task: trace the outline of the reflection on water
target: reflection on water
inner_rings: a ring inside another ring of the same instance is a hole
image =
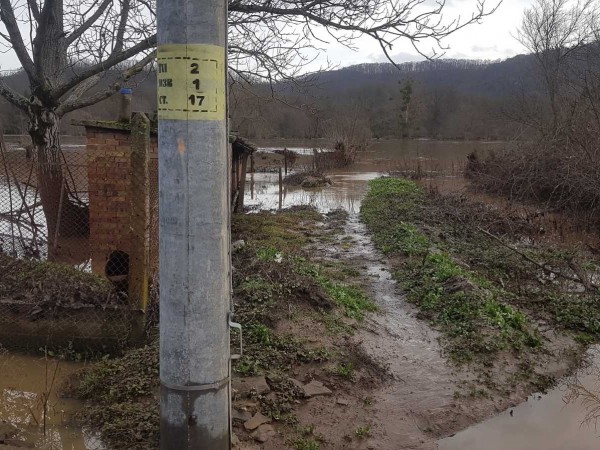
[[[297,186],[282,186],[282,208],[307,204],[326,212],[333,209],[343,208],[351,212],[359,210],[360,202],[366,191],[368,181],[391,172],[421,170],[447,176],[451,179],[457,179],[456,174],[462,170],[468,154],[474,151],[484,152],[504,144],[499,143],[412,140],[376,140],[360,156],[352,166],[333,170],[326,174],[333,182],[333,186],[320,189],[303,189]],[[265,209],[278,209],[279,203],[278,174],[260,173],[247,178],[244,202],[246,206]],[[294,151],[326,146],[327,142],[323,140],[270,140],[257,142],[260,148],[280,149],[287,148]]]
[[[382,175],[376,172],[356,173],[333,174],[329,176],[333,183],[333,187],[318,189],[304,189],[298,186],[283,186],[282,191],[281,207],[285,208],[298,205],[311,205],[324,212],[336,209],[342,208],[350,212],[359,212],[361,198],[367,190],[367,181]],[[247,181],[245,205],[253,208],[271,210],[279,208],[279,197],[278,174],[270,173],[250,174]]]
[[[593,422],[588,425],[581,425],[588,411],[583,405],[580,398],[566,403],[570,393],[569,379],[545,395],[533,394],[527,401],[488,420],[467,429],[451,437],[439,441],[438,450],[597,450],[600,446],[600,430],[596,429]],[[591,366],[580,371],[577,378],[580,384],[593,392],[600,392],[599,379],[600,347],[596,346],[589,351],[592,360]]]
[[[60,398],[58,394],[61,385],[67,377],[82,366],[75,363],[15,354],[0,353],[0,422],[5,421],[17,428],[14,438],[41,449],[58,450],[100,450],[104,448],[95,434],[72,426],[73,414],[82,408],[82,404],[76,400]],[[46,412],[44,421],[44,409]]]

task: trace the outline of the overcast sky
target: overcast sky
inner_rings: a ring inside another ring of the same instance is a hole
[[[485,59],[489,60],[504,59],[525,51],[514,37],[516,30],[519,26],[524,9],[530,6],[532,0],[504,0],[495,13],[483,19],[481,24],[475,24],[458,31],[445,40],[445,45],[449,47],[444,57],[451,58]],[[386,60],[377,43],[371,39],[364,37],[355,42],[358,49],[354,51],[336,43],[321,46],[324,50],[314,62],[307,66],[305,70],[312,71],[327,66],[342,67],[360,63],[379,62]],[[444,16],[447,20],[460,16],[469,16],[477,0],[446,0]],[[413,61],[423,59],[412,47],[408,42],[397,41],[391,53],[397,62]],[[7,70],[19,68],[20,64],[12,52],[0,54],[0,70]],[[422,50],[426,52],[430,51],[431,47],[423,46]]]
[[[525,52],[520,43],[513,37],[520,24],[524,10],[531,6],[531,0],[504,0],[495,13],[483,19],[481,24],[475,24],[458,31],[445,40],[445,46],[449,47],[444,56],[446,58],[495,60],[508,58]],[[368,62],[379,62],[387,61],[377,43],[367,37],[363,37],[357,42],[359,50],[353,51],[338,44],[329,44],[326,51],[312,65],[316,69],[328,61],[339,66],[345,66]],[[475,0],[447,0],[444,16],[448,19],[463,15],[472,10]],[[408,42],[397,41],[392,52],[395,61],[402,62],[419,60],[423,59]],[[422,50],[426,52],[432,47],[423,46]]]

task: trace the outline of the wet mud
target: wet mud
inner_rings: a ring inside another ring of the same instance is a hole
[[[298,413],[302,423],[313,423],[328,436],[328,442],[339,442],[333,448],[411,449],[515,449],[588,449],[587,439],[597,439],[593,428],[584,434],[579,428],[585,409],[578,398],[564,408],[564,381],[547,395],[533,394],[519,387],[506,395],[493,398],[465,398],[459,394],[478,376],[467,368],[459,369],[449,364],[443,355],[438,340],[438,333],[417,317],[417,310],[408,303],[392,278],[389,265],[376,250],[359,218],[360,202],[367,188],[367,181],[400,167],[407,167],[407,157],[412,163],[424,160],[423,156],[399,153],[392,156],[388,147],[373,150],[348,171],[339,170],[330,174],[333,186],[319,190],[290,189],[285,192],[284,205],[309,204],[324,212],[342,208],[350,214],[342,235],[345,244],[321,248],[327,258],[348,260],[366,276],[365,285],[380,306],[381,312],[370,316],[360,332],[353,337],[353,344],[361,346],[365,354],[387,369],[390,378],[370,394],[369,407],[359,403],[353,407],[337,408],[322,399],[315,399]],[[497,201],[495,205],[534,221],[541,227],[540,240],[570,245],[588,242],[588,236],[564,218]],[[469,196],[478,201],[494,201],[480,198],[467,190],[465,181],[454,171],[467,149],[461,148],[456,154],[448,147],[447,152],[425,158],[430,166],[448,174],[421,180],[421,185],[446,193],[457,193]],[[274,199],[279,188],[264,174],[259,190],[252,193],[254,204],[267,209],[277,207]],[[572,368],[573,360],[566,357],[549,359],[539,364],[544,372],[558,379],[567,375]],[[545,330],[545,336],[553,354],[569,353],[572,341],[551,330]],[[369,437],[358,443],[343,440],[349,422],[352,428],[368,422],[371,432]],[[541,431],[542,422],[557,424],[552,433]],[[596,381],[593,373],[582,379],[586,385]],[[508,440],[501,438],[506,433],[512,434]],[[486,422],[466,428],[490,417]],[[517,412],[522,421],[514,420]],[[516,362],[507,360],[507,367]],[[578,443],[571,447],[567,442]],[[554,439],[547,437],[556,434]]]

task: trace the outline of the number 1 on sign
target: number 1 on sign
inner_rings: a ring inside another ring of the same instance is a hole
[[[196,105],[201,106],[205,98],[205,96],[197,95],[193,94],[191,95],[190,95],[188,99],[189,99],[191,105],[194,106]]]

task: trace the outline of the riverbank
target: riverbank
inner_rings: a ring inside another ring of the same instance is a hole
[[[235,216],[232,227],[234,239],[233,272],[236,316],[244,326],[245,356],[234,365],[234,428],[239,448],[290,449],[346,448],[409,449],[434,449],[438,440],[521,401],[534,391],[543,391],[578,365],[587,345],[599,339],[600,323],[595,275],[598,268],[594,255],[581,248],[556,247],[538,238],[542,230],[517,216],[505,215],[493,208],[458,196],[442,196],[426,191],[407,179],[372,180],[359,217],[368,225],[372,239],[357,215],[338,210],[323,214],[309,208],[291,208],[275,214],[266,212]],[[156,342],[146,348],[132,351],[120,359],[106,361],[79,374],[67,391],[88,402],[81,422],[100,429],[109,448],[154,449],[158,438],[158,348]]]

